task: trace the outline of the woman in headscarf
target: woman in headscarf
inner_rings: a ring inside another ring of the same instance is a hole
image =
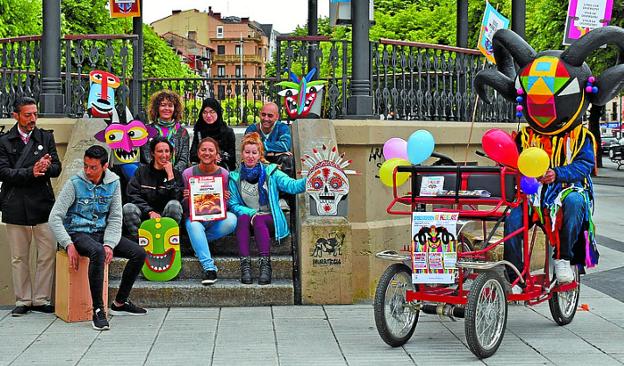
[[[220,104],[215,98],[208,98],[204,100],[194,128],[194,134],[190,152],[190,161],[197,164],[200,160],[197,153],[199,142],[206,137],[210,137],[218,142],[220,149],[220,155],[217,160],[218,164],[230,171],[236,170],[235,137],[233,129],[225,124],[222,117],[223,112]]]

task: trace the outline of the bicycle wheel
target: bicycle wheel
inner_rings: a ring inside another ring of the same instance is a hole
[[[388,267],[380,278],[375,294],[374,307],[375,322],[379,334],[385,343],[393,347],[399,347],[406,343],[412,335],[415,329],[419,315],[419,311],[415,311],[410,308],[406,299],[406,291],[415,289],[412,281],[410,268],[403,264],[395,263]]]
[[[468,296],[468,301],[466,310],[465,327],[465,333],[467,342],[470,349],[478,358],[486,358],[494,354],[502,341],[504,335],[507,318],[507,304],[505,290],[501,279],[494,271],[487,271],[478,275]]]
[[[572,290],[564,292],[555,292],[549,300],[549,308],[555,322],[559,325],[568,325],[573,319],[577,309],[580,292],[580,277],[577,266],[574,266],[574,276],[578,286]],[[555,280],[554,275],[553,276],[553,280]]]

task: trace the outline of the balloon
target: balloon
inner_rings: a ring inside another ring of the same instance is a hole
[[[522,190],[525,194],[529,194],[529,195],[537,193],[538,190],[540,185],[536,178],[532,177],[530,177],[522,176],[520,182],[520,186]]]
[[[506,132],[500,129],[490,129],[482,136],[482,146],[486,154],[493,160],[503,165],[517,168],[518,154],[517,146],[511,136]]]
[[[413,164],[419,164],[426,160],[426,159],[430,157],[434,150],[435,143],[432,135],[429,131],[425,130],[416,130],[409,138],[407,144],[407,152],[408,160]]]
[[[400,158],[406,160],[408,159],[407,152],[407,143],[404,139],[394,137],[385,142],[383,149],[383,154],[385,159],[389,160],[393,158]]]
[[[410,162],[404,159],[397,158],[393,158],[384,162],[381,166],[379,170],[379,174],[381,182],[385,185],[389,187],[393,187],[393,174],[395,167],[404,165],[411,166]],[[396,185],[397,187],[405,183],[409,178],[411,174],[409,173],[397,173],[396,178]]]
[[[523,150],[518,159],[518,168],[522,174],[528,177],[539,177],[545,174],[549,167],[550,161],[548,154],[543,149],[536,147],[530,147],[524,150]]]

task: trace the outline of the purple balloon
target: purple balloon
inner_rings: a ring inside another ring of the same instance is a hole
[[[383,147],[383,154],[385,159],[389,160],[393,158],[400,158],[408,161],[407,148],[407,142],[400,138],[393,137],[386,141]]]
[[[525,194],[529,194],[529,195],[537,193],[538,190],[540,185],[536,178],[530,177],[522,176],[520,182],[520,186],[522,190]]]

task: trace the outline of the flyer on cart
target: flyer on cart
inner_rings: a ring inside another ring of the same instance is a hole
[[[412,253],[413,267],[412,282],[419,284],[454,284],[457,273],[457,242],[456,229],[458,217],[458,213],[440,212],[413,212],[412,217]]]
[[[189,178],[189,203],[190,217],[192,221],[208,221],[221,220],[226,217],[226,209],[224,195],[223,178],[220,176],[193,176]]]

